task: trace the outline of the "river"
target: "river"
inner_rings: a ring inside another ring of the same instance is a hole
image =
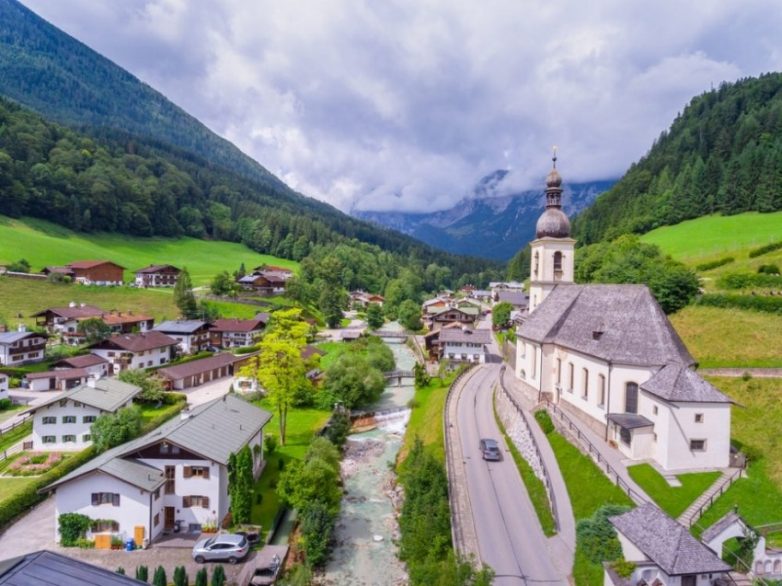
[[[396,488],[393,466],[400,448],[409,417],[409,409],[377,416],[377,427],[371,431],[350,434],[341,467],[345,490],[335,532],[336,545],[323,576],[316,580],[318,584],[332,586],[397,586],[407,584],[405,565],[398,559],[398,549],[394,541],[400,536],[395,516],[395,507],[400,496]],[[414,395],[412,380],[402,386],[389,385],[374,408],[377,412],[407,405]],[[388,344],[395,356],[397,370],[412,370],[415,363],[415,356],[406,344],[388,340]]]

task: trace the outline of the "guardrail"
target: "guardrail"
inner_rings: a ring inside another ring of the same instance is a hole
[[[536,455],[540,463],[540,467],[543,473],[544,479],[544,483],[549,499],[550,506],[555,525],[556,531],[560,532],[560,525],[557,511],[556,498],[551,481],[536,439],[525,416],[523,408],[506,388],[504,382],[504,373],[507,367],[503,366],[500,371],[500,387],[506,396],[517,411],[520,418],[523,422],[528,434],[531,438]]]
[[[5,426],[0,428],[0,440],[2,436],[23,425],[29,421],[32,416],[28,413],[21,417],[11,424]]]
[[[453,544],[457,554],[465,556],[473,552],[480,558],[480,553],[477,547],[471,548],[466,545],[463,526],[459,521],[463,518],[469,518],[473,524],[472,510],[469,501],[469,493],[467,493],[467,511],[463,511],[458,497],[454,479],[455,453],[456,447],[449,437],[449,410],[453,401],[454,390],[472,369],[471,364],[455,378],[448,391],[445,404],[443,419],[443,430],[445,443],[446,465],[449,504],[451,515],[451,527]],[[478,558],[477,562],[481,565],[482,561]]]
[[[574,424],[568,415],[555,404],[545,399],[544,403],[548,411],[560,419],[560,424],[566,424],[570,435],[576,438],[592,459],[613,483],[622,490],[637,504],[643,504],[647,502],[646,498],[635,490],[621,477],[619,473],[602,455],[599,449],[583,434],[578,426]]]
[[[714,501],[718,498],[737,480],[741,477],[742,469],[739,468],[734,471],[722,485],[717,492],[710,496],[708,500],[695,511],[689,522],[689,526],[691,527],[695,524],[697,520],[701,518],[704,512],[713,505]]]

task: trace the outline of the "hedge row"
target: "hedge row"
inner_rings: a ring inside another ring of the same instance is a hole
[[[701,272],[711,270],[734,262],[735,258],[733,257],[724,257],[716,260],[696,265],[696,270]]]
[[[754,249],[749,252],[749,257],[754,258],[768,253],[777,250],[782,249],[782,241],[779,241],[762,246],[758,248]]]
[[[761,273],[756,274],[752,273],[728,273],[719,278],[717,282],[719,287],[727,289],[743,289],[753,287],[782,287],[782,276],[773,274]]]
[[[168,406],[166,409],[142,425],[141,431],[141,435],[145,434],[160,426],[175,416],[186,407],[187,403],[183,400],[181,400]]]
[[[23,490],[2,501],[0,508],[0,527],[7,527],[17,517],[23,514],[46,498],[47,494],[39,494],[39,490],[58,480],[62,477],[71,472],[88,461],[96,455],[95,447],[90,447],[66,459],[29,485]]]
[[[696,301],[697,304],[708,306],[726,308],[735,308],[782,314],[782,296],[777,297],[771,296],[742,295],[720,294],[705,294]]]

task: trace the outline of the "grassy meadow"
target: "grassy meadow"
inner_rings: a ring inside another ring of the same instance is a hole
[[[702,494],[719,478],[720,473],[715,471],[711,472],[688,473],[676,475],[682,486],[678,487],[671,487],[662,475],[650,464],[638,464],[627,468],[632,479],[636,481],[657,504],[662,509],[673,518],[677,518]]]
[[[214,275],[223,270],[235,271],[243,262],[248,269],[264,264],[272,264],[293,269],[299,267],[297,262],[268,255],[258,254],[241,244],[219,241],[209,241],[190,238],[143,238],[117,234],[98,233],[94,234],[78,233],[49,222],[32,218],[16,219],[0,216],[0,265],[24,258],[31,263],[33,270],[38,271],[46,265],[60,265],[74,260],[107,259],[126,267],[125,280],[133,278],[132,271],[150,264],[168,263],[180,267],[187,267],[196,286],[208,284]]]

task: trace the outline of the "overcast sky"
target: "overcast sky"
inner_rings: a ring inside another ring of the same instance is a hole
[[[647,148],[692,97],[726,80],[782,69],[782,12],[778,0],[600,1],[310,0],[22,0],[34,11],[139,77],[248,153],[294,188],[343,208],[425,211],[448,208],[470,192],[478,179],[497,168],[511,169],[507,188],[537,188],[548,170],[551,145],[560,146],[560,169],[567,182],[619,177]]]

